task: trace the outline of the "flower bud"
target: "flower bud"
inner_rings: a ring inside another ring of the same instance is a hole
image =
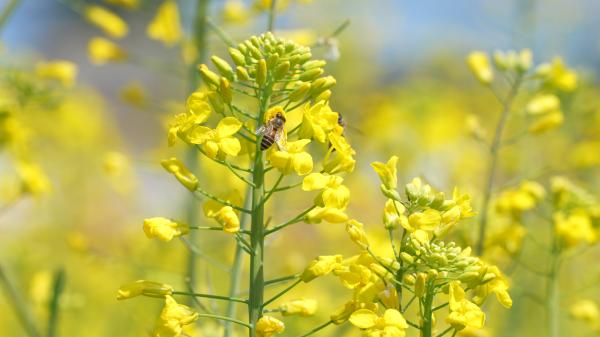
[[[483,52],[472,52],[467,59],[467,63],[472,72],[479,81],[483,84],[487,85],[491,83],[494,77],[494,74],[491,67],[489,62],[489,58],[487,54]]]
[[[322,68],[314,68],[304,72],[299,76],[299,80],[304,81],[310,81],[320,76],[325,72]]]
[[[173,291],[173,287],[167,284],[156,282],[143,280],[139,280],[125,285],[123,285],[119,288],[117,296],[117,300],[122,300],[132,298],[141,295],[160,298],[164,297],[167,295],[172,295]]]
[[[215,73],[209,70],[207,66],[205,64],[201,64],[198,69],[202,78],[207,85],[211,85],[217,87],[219,86],[219,76]]]
[[[263,86],[266,82],[267,76],[267,67],[266,62],[264,59],[260,59],[257,65],[256,72],[256,79],[255,77],[256,82],[259,86]]]
[[[238,80],[245,81],[249,81],[250,79],[250,77],[246,69],[247,68],[245,68],[241,66],[237,66],[236,69],[236,74],[238,78]]]
[[[410,274],[405,274],[403,277],[403,282],[408,285],[414,285],[416,283],[416,279],[414,275]]]
[[[313,299],[297,299],[295,300],[289,301],[282,304],[279,308],[281,311],[282,315],[286,316],[293,315],[305,316],[309,316],[313,315],[316,311],[318,306],[318,302]]]
[[[289,94],[288,99],[292,102],[300,100],[306,95],[311,87],[310,83],[303,83],[295,89]]]
[[[238,66],[242,66],[246,65],[246,63],[244,55],[237,49],[231,47],[228,49],[229,53],[229,54],[234,63]]]
[[[409,264],[415,263],[414,262],[414,257],[409,254],[405,252],[403,252],[400,254],[400,258],[405,262]]]
[[[212,63],[213,63],[220,74],[229,80],[233,80],[233,70],[231,66],[224,60],[220,58],[217,56],[212,56],[211,59]]]
[[[312,60],[307,62],[301,67],[305,70],[308,70],[314,68],[321,68],[325,66],[326,65],[326,61],[322,60]]]
[[[258,337],[270,337],[277,333],[280,333],[284,331],[285,327],[284,323],[277,319],[271,316],[262,316],[257,322],[255,327],[256,333]]]
[[[290,68],[290,62],[288,61],[284,61],[276,66],[273,75],[276,80],[283,79],[288,72]]]
[[[427,279],[427,275],[424,273],[418,273],[416,279],[415,285],[414,286],[414,290],[415,294],[417,297],[421,297],[424,295],[425,289],[425,284]]]
[[[230,104],[232,100],[232,92],[230,82],[225,77],[221,77],[220,82],[220,93],[223,100],[226,104]]]
[[[192,191],[196,190],[198,183],[198,179],[185,167],[183,163],[173,156],[172,158],[163,160],[162,159],[161,164],[168,172],[173,174],[180,183],[185,186],[188,190]]]
[[[158,238],[159,240],[167,242],[173,239],[174,237],[183,235],[189,233],[189,226],[185,224],[173,221],[169,219],[162,217],[154,217],[145,219],[143,223],[143,229],[146,236],[151,239],[154,238]]]

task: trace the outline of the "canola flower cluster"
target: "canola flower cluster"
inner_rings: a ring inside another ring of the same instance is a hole
[[[219,226],[200,226],[162,217],[146,218],[143,228],[147,237],[168,241],[194,230],[221,230],[234,236],[238,246],[246,252],[250,263],[249,299],[242,299],[226,296],[173,291],[172,286],[142,280],[125,286],[119,291],[119,300],[141,295],[165,298],[165,308],[159,318],[155,332],[155,336],[180,336],[184,327],[199,317],[210,317],[235,323],[247,327],[251,336],[269,336],[284,331],[284,322],[264,312],[278,312],[285,316],[292,315],[309,316],[317,310],[316,300],[302,298],[286,302],[273,309],[266,308],[283,293],[268,300],[264,298],[264,238],[288,226],[301,222],[314,224],[322,222],[341,223],[348,221],[346,210],[351,192],[343,184],[342,174],[352,172],[355,166],[354,151],[345,138],[341,116],[329,106],[330,89],[337,83],[332,76],[323,76],[325,61],[312,59],[310,49],[266,32],[228,49],[233,65],[217,56],[210,58],[216,71],[203,64],[197,68],[205,86],[188,96],[185,112],[175,115],[168,131],[168,141],[171,146],[180,141],[186,144],[209,160],[222,165],[241,182],[248,186],[250,199],[245,201],[235,189],[217,196],[204,189],[202,181],[178,158],[165,159],[160,164],[195,196],[204,200],[204,215],[216,222]],[[277,225],[269,226],[265,222],[265,206],[275,193],[301,187],[305,192],[318,191],[314,203],[296,216]],[[175,302],[174,295],[215,298],[247,304],[249,320],[244,322],[232,317],[191,312],[189,308]],[[283,180],[294,180],[294,176],[304,176],[300,181],[282,187]],[[313,172],[318,157],[322,166],[319,172]],[[274,180],[270,188],[265,187],[267,178]],[[215,127],[208,126],[215,119]]]

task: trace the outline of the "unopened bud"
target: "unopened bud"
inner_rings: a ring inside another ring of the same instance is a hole
[[[233,70],[231,66],[224,60],[220,58],[217,56],[212,56],[211,59],[212,62],[215,66],[221,75],[228,79],[229,80],[233,80]]]
[[[267,76],[267,67],[266,62],[264,59],[260,59],[257,65],[256,72],[256,81],[259,86],[263,86],[265,84]]]
[[[217,87],[219,86],[220,81],[220,77],[215,73],[209,70],[207,66],[205,64],[201,64],[198,68],[202,78],[204,80],[207,85],[211,85]]]

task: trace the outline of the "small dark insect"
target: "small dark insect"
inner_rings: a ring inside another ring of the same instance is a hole
[[[286,120],[282,113],[278,112],[274,117],[269,120],[256,131],[256,135],[262,135],[261,146],[261,150],[265,150],[271,147],[275,143],[281,151],[285,150],[286,137],[285,136],[284,128]]]

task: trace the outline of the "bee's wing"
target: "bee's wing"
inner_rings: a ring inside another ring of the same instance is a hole
[[[286,132],[283,128],[276,132],[275,135],[274,139],[280,151],[284,151],[286,150],[287,138]]]
[[[255,132],[256,135],[264,135],[268,133],[270,129],[271,129],[270,124],[264,124],[260,126]]]

